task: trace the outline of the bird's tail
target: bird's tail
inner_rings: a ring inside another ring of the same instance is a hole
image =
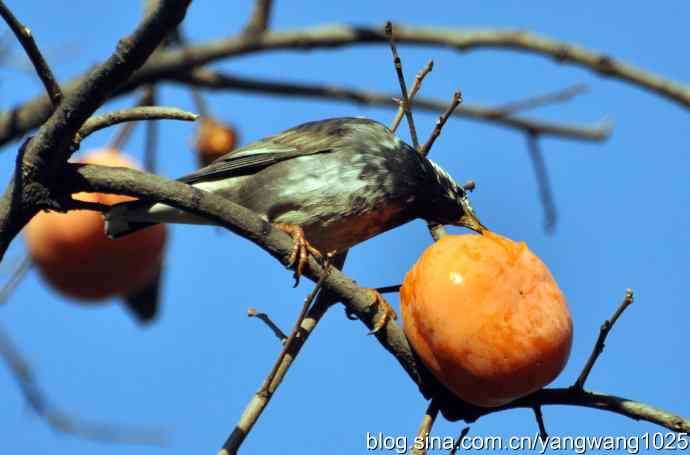
[[[154,203],[143,200],[137,200],[135,201],[125,202],[113,205],[109,211],[104,214],[105,226],[105,233],[109,238],[114,239],[130,234],[144,228],[160,223],[202,224],[203,225],[214,224],[206,219],[161,203]]]
[[[154,205],[149,202],[138,200],[116,204],[104,215],[105,227],[105,233],[109,238],[114,239],[122,237],[158,223],[154,221],[136,221],[135,219],[141,217],[141,214],[149,210]]]

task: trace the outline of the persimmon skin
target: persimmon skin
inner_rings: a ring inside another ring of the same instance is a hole
[[[118,295],[128,295],[141,289],[153,279],[160,266],[166,240],[166,228],[162,225],[156,225],[120,239],[110,240],[105,235],[102,214],[92,211],[79,210],[66,213],[40,212],[25,227],[24,236],[30,255],[46,281],[63,294],[86,302],[99,300]],[[80,162],[118,167],[136,168],[135,164],[118,151],[105,149],[86,155]],[[134,199],[126,196],[97,193],[77,193],[72,196],[76,199],[109,205]]]
[[[547,267],[523,244],[489,232],[482,235],[446,236],[428,248],[406,276],[400,294],[405,334],[423,362],[440,382],[466,402],[485,407],[501,406],[540,389],[555,379],[565,366],[571,349],[573,328],[570,313],[563,295]]]

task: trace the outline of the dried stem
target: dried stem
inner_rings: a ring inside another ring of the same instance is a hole
[[[146,123],[145,143],[144,162],[144,169],[149,172],[156,173],[157,163],[158,124],[154,119]],[[149,104],[153,106],[157,105],[156,94],[156,90],[154,85],[145,86],[145,92],[150,103]]]
[[[10,277],[0,292],[0,305],[6,303],[9,297],[26,275],[32,265],[31,257],[26,253],[23,258],[18,262]]]
[[[540,198],[544,212],[544,230],[548,233],[553,233],[557,220],[557,211],[551,186],[543,155],[539,145],[539,141],[538,134],[534,133],[527,134],[528,150],[533,167],[538,186]]]
[[[462,100],[462,95],[460,91],[455,91],[452,100],[446,111],[442,114],[436,122],[434,129],[425,144],[418,150],[422,155],[427,156],[436,139],[437,139],[441,132],[443,127]]]
[[[432,399],[428,406],[416,435],[410,455],[426,455],[428,448],[427,440],[439,411],[439,408],[436,400]]]
[[[6,6],[3,1],[0,0],[0,14],[7,23],[23,47],[35,69],[45,88],[51,101],[53,108],[56,108],[62,100],[63,95],[59,85],[50,68],[40,51],[33,37],[30,29],[19,22],[10,10]]]
[[[505,116],[553,104],[565,102],[588,91],[589,87],[585,84],[580,83],[557,91],[551,92],[537,96],[524,99],[503,104],[494,108],[497,116]]]
[[[412,102],[420,88],[423,81],[427,74],[431,72],[433,68],[433,60],[429,60],[426,66],[416,75],[415,80],[409,94],[409,101]],[[403,105],[400,103],[394,119],[390,126],[390,130],[394,132],[396,131],[403,116],[404,112]]]
[[[243,31],[244,34],[250,36],[255,36],[264,33],[268,28],[272,7],[272,0],[255,0],[254,8],[250,19]]]
[[[266,324],[266,325],[284,345],[288,337],[280,328],[280,327],[271,320],[267,313],[262,312],[258,312],[254,307],[250,307],[247,313],[248,317],[254,317],[260,320]]]
[[[402,99],[401,102],[401,107],[406,117],[413,147],[418,150],[419,145],[414,122],[413,115],[411,111],[410,101],[402,68],[401,60],[398,54],[394,36],[392,23],[389,20],[385,25],[384,29],[392,52],[394,64],[400,87]]]
[[[623,300],[611,318],[602,324],[599,335],[592,352],[576,382],[572,387],[581,391],[595,363],[603,351],[605,346],[605,341],[611,329],[621,315],[633,302],[634,298],[632,289],[627,289]]]
[[[452,449],[449,451],[449,455],[455,455],[457,452],[458,448],[460,448],[462,443],[467,436],[470,430],[469,426],[465,427],[464,427],[454,444]]]
[[[139,429],[132,427],[124,427],[88,422],[69,416],[62,411],[50,405],[43,392],[39,386],[28,363],[18,351],[7,333],[0,326],[0,356],[6,363],[19,386],[29,407],[52,428],[60,432],[80,437],[109,443],[136,444],[159,446],[169,446],[169,437],[160,431]]]
[[[374,290],[382,294],[387,293],[395,293],[400,291],[401,285],[391,285],[393,286],[388,286],[376,288]]]
[[[282,350],[273,368],[267,377],[265,384],[263,389],[259,391],[259,395],[267,395],[273,393],[268,390],[274,379],[285,357],[290,349],[292,344],[299,333],[303,322],[308,310],[322,286],[324,280],[328,276],[330,269],[330,265],[328,262],[324,267],[324,271],[318,280],[313,290],[305,299],[301,310],[294,326],[290,334],[285,342]]]
[[[538,425],[540,435],[540,439],[545,443],[548,439],[548,434],[546,430],[542,411],[541,406],[536,405],[532,408]]]
[[[282,358],[277,370],[273,369],[259,390],[252,398],[246,407],[239,421],[217,455],[235,455],[239,448],[265,409],[273,394],[282,381],[287,372],[303,346],[321,318],[325,313],[337,300],[336,294],[322,291],[318,296],[315,303],[308,312],[300,324],[299,333],[292,342],[286,343],[278,358]],[[340,270],[343,266],[348,252],[346,251],[337,255],[332,259],[333,267]],[[284,348],[290,345],[289,352]],[[288,352],[284,356],[283,352]]]

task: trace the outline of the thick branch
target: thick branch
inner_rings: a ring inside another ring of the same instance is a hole
[[[36,135],[23,145],[18,157],[15,175],[0,201],[0,259],[3,255],[10,242],[37,211],[50,197],[50,192],[56,189],[51,183],[60,173],[72,152],[75,136],[89,116],[105,102],[113,91],[128,79],[133,72],[142,65],[168,33],[180,23],[191,0],[160,0],[152,11],[139,25],[133,34],[121,40],[115,53],[104,63],[98,66],[72,91],[66,94],[65,99],[38,131]]]
[[[188,185],[130,169],[104,167],[100,166],[72,164],[70,168],[73,172],[65,176],[64,182],[72,192],[83,191],[116,193],[143,197],[162,202],[207,218],[248,239],[286,265],[293,244],[290,237],[248,210],[218,195],[199,190]],[[560,404],[590,407],[624,415],[634,419],[652,422],[675,431],[690,431],[690,421],[649,405],[622,398],[574,389],[547,389],[499,408],[480,408],[469,405],[449,396],[446,390],[438,389],[429,378],[428,373],[417,361],[399,325],[394,321],[390,321],[375,335],[383,347],[393,355],[426,396],[438,393],[441,398],[438,405],[447,417],[458,419],[473,420],[483,415],[510,408]],[[331,270],[323,284],[325,289],[333,294],[371,330],[374,326],[377,312],[374,300],[369,292],[358,287],[353,281],[337,270]],[[325,270],[311,257],[303,274],[315,281]]]

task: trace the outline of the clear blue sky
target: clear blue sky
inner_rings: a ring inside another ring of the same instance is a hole
[[[442,49],[400,46],[406,72],[410,78],[432,57],[437,65],[422,89],[424,95],[450,99],[453,90],[461,87],[466,103],[501,103],[585,82],[591,92],[568,103],[528,114],[562,122],[614,121],[616,127],[607,143],[586,143],[549,139],[542,142],[560,216],[556,234],[545,235],[535,181],[522,134],[475,122],[451,120],[434,148],[433,157],[460,181],[476,179],[475,206],[483,221],[494,230],[529,245],[548,264],[568,299],[574,318],[575,338],[570,363],[553,385],[571,385],[588,356],[602,321],[616,308],[626,287],[634,288],[637,300],[616,326],[588,383],[589,388],[643,401],[689,416],[687,334],[690,315],[687,286],[690,276],[689,111],[645,91],[536,56],[504,51],[484,50],[461,54]],[[0,364],[0,452],[10,454],[43,452],[81,454],[215,453],[272,365],[281,346],[262,324],[245,316],[250,305],[268,313],[287,331],[312,284],[306,281],[294,291],[289,272],[249,242],[211,227],[174,227],[167,255],[162,314],[157,324],[142,330],[116,302],[92,307],[74,304],[45,287],[33,271],[0,312],[0,321],[34,367],[41,385],[55,404],[79,416],[113,423],[148,424],[169,429],[174,437],[172,449],[100,444],[56,433],[30,412],[6,367]],[[413,383],[359,322],[348,321],[338,306],[325,317],[243,447],[245,453],[365,453],[365,432],[413,436],[426,405]],[[690,83],[690,62],[687,58],[689,4],[681,2],[641,3],[597,2],[440,1],[430,2],[276,0],[273,27],[283,30],[328,23],[381,25],[387,19],[406,24],[457,27],[514,27],[577,43],[674,79]],[[18,0],[6,2],[32,30],[63,81],[109,56],[119,38],[133,29],[140,15],[140,1],[82,1],[54,2]],[[330,51],[270,53],[239,58],[218,66],[245,75],[333,83],[393,93],[397,86],[387,46],[377,45]],[[213,93],[207,97],[214,114],[237,125],[245,143],[305,121],[344,115],[363,115],[388,123],[391,111],[344,104],[233,93]],[[430,240],[424,223],[417,221],[353,249],[345,271],[362,285],[374,287],[398,283]],[[663,430],[616,415],[572,407],[545,407],[544,414],[551,435],[634,435]],[[193,40],[206,40],[238,32],[249,13],[250,2],[195,1],[189,11],[184,27]],[[193,170],[192,125],[165,122],[160,129],[160,173],[173,178]],[[22,51],[15,47],[15,67],[0,69],[0,103],[3,110],[41,93],[40,83],[23,66]],[[530,410],[516,410],[486,417],[472,425],[471,435],[533,435],[537,428]],[[161,103],[193,110],[189,95],[178,87],[164,86]],[[9,177],[17,144],[11,144],[0,154],[3,186]],[[22,256],[23,242],[17,238],[0,269],[6,279],[12,260]],[[456,435],[464,424],[438,421],[435,435]],[[126,151],[141,158],[143,137],[140,126]],[[90,137],[83,150],[105,145],[115,130]],[[428,135],[436,115],[418,114],[418,129]],[[119,100],[106,108],[127,106],[131,98]]]

